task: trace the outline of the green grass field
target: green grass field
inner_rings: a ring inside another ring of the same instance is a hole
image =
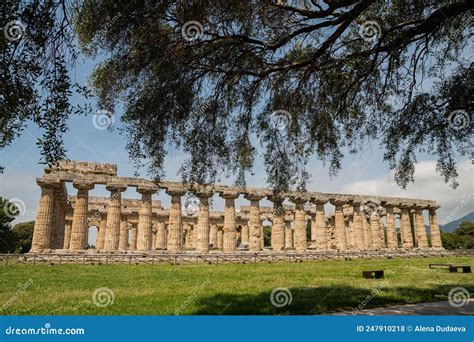
[[[318,261],[299,263],[252,264],[238,265],[183,265],[179,266],[163,265],[46,265],[36,266],[19,264],[0,268],[0,314],[31,315],[144,315],[194,314],[206,315],[225,314],[317,314],[344,309],[350,310],[367,300],[366,308],[405,303],[412,303],[445,300],[450,289],[456,286],[462,286],[474,293],[474,278],[471,274],[449,273],[447,269],[428,269],[428,263],[474,264],[474,257],[453,258],[421,258],[347,261]],[[270,299],[271,291],[276,287],[288,288],[292,296],[292,304],[279,308],[272,306]],[[106,307],[99,307],[93,303],[93,294],[96,288],[109,287],[114,293],[114,302]],[[370,280],[360,277],[363,269],[385,269],[385,279]]]

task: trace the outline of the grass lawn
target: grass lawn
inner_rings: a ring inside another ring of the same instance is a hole
[[[0,268],[0,314],[29,315],[157,315],[190,314],[212,315],[219,314],[318,314],[341,309],[352,310],[364,301],[368,302],[365,308],[384,306],[403,303],[412,303],[445,300],[450,289],[457,286],[465,287],[469,292],[474,293],[474,279],[473,274],[449,273],[447,269],[428,269],[428,263],[449,263],[474,265],[474,257],[422,258],[343,261],[315,261],[299,263],[252,264],[238,265],[63,265],[17,265]],[[276,287],[288,288],[292,296],[291,304],[280,308],[273,306],[270,300],[271,291]],[[93,300],[94,290],[103,287],[111,289],[114,295],[113,303],[105,307],[98,307]],[[385,279],[370,280],[360,277],[363,269],[385,269]]]

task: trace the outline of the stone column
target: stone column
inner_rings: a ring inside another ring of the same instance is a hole
[[[400,215],[400,228],[402,243],[403,248],[406,249],[412,249],[414,245],[413,246],[413,241],[411,229],[410,216],[410,210],[408,206],[402,204],[400,207],[401,212]]]
[[[134,224],[131,229],[130,232],[130,243],[129,250],[132,251],[136,251],[137,249],[137,229],[136,224]]]
[[[104,250],[109,251],[114,251],[118,250],[119,245],[120,233],[121,211],[121,192],[126,191],[126,185],[120,184],[111,183],[106,186],[106,189],[111,192],[107,208],[107,218],[104,247]]]
[[[398,247],[397,233],[396,229],[395,218],[393,210],[393,206],[391,205],[386,204],[385,206],[386,210],[387,230],[387,245],[388,249],[393,250],[397,249]]]
[[[171,196],[171,204],[169,212],[169,219],[167,241],[167,250],[171,252],[176,252],[181,250],[182,222],[181,198],[186,192],[185,188],[168,188],[166,191],[167,194]]]
[[[60,185],[60,179],[37,178],[37,183],[41,188],[41,195],[38,207],[34,230],[33,234],[32,245],[30,252],[42,252],[46,249],[51,249],[51,236],[54,223],[53,221],[54,213],[54,206],[55,200],[54,196],[56,187],[57,189]]]
[[[65,220],[65,232],[64,237],[63,248],[64,250],[68,250],[69,248],[71,233],[71,228],[72,222],[67,220],[66,222]]]
[[[157,233],[155,249],[162,250],[166,249],[166,233],[165,222],[161,219],[159,219],[157,223]]]
[[[293,231],[291,225],[291,223],[294,219],[294,215],[290,213],[286,213],[284,221],[285,223],[285,250],[289,250],[294,249],[293,242]]]
[[[343,210],[343,206],[346,202],[342,200],[334,199],[330,201],[335,207],[335,228],[334,232],[335,232],[336,245],[338,250],[346,250],[347,246],[346,237],[344,217]]]
[[[294,246],[297,252],[302,252],[306,251],[307,247],[307,243],[306,226],[307,226],[306,215],[304,208],[304,203],[308,202],[306,197],[300,196],[302,197],[297,197],[290,199],[295,205],[295,212],[294,235]]]
[[[235,200],[241,195],[237,192],[224,192],[219,195],[225,199],[224,217],[223,238],[223,253],[234,252],[236,249],[236,223]]]
[[[244,224],[242,225],[241,234],[241,245],[249,245],[249,228],[248,224]]]
[[[108,215],[100,213],[100,219],[98,232],[96,248],[98,250],[103,250],[104,248],[105,240],[105,236],[107,224],[107,216]]]
[[[381,232],[380,225],[380,218],[378,212],[374,209],[370,214],[370,227],[372,239],[371,245],[373,250],[378,250],[382,249],[381,240],[381,234],[384,234]]]
[[[152,194],[156,193],[157,189],[156,187],[142,186],[138,186],[137,190],[142,196],[139,212],[139,219],[137,231],[137,250],[141,252],[145,252],[152,249]]]
[[[352,222],[353,218],[352,215],[345,215],[344,218],[345,227],[346,231],[346,249],[349,250],[353,250],[355,249],[354,238],[353,226]]]
[[[372,249],[372,239],[370,225],[368,221],[368,219],[365,213],[365,212],[362,211],[360,214],[362,222],[363,232],[364,236],[365,250],[369,250]]]
[[[122,251],[126,251],[128,247],[128,232],[127,215],[122,214],[121,217],[120,229],[119,236],[119,241],[118,250]]]
[[[209,244],[213,246],[213,248],[217,248],[217,231],[218,233],[217,225],[214,223],[210,223],[210,229]]]
[[[64,183],[59,188],[55,190],[55,208],[54,213],[55,223],[53,227],[52,240],[52,244],[51,248],[56,249],[62,249],[64,244],[65,224],[65,211],[64,204],[65,200],[63,191]]]
[[[271,246],[273,250],[278,252],[284,250],[285,246],[285,225],[284,221],[285,215],[285,211],[282,203],[284,199],[276,197],[269,197],[268,199],[273,202],[274,209],[273,210],[273,215],[271,235]]]
[[[439,207],[439,206],[435,207],[430,207],[429,210],[429,223],[430,227],[431,247],[434,249],[443,249],[440,230],[439,227],[436,211]]]
[[[261,223],[259,202],[264,196],[260,194],[256,194],[248,193],[244,197],[251,202],[250,204],[249,223],[248,221],[249,229],[249,251],[254,252],[258,252],[262,250],[261,244],[262,234],[262,227]]]
[[[87,245],[87,231],[88,195],[89,190],[94,189],[94,183],[90,182],[82,181],[76,181],[72,184],[78,191],[75,202],[73,216],[73,220],[71,230],[70,250],[76,251],[77,250],[82,250],[86,249]]]
[[[218,228],[217,235],[217,248],[221,250],[223,249],[223,245],[224,241],[223,242],[224,237],[223,226],[222,228]]]
[[[355,201],[351,204],[353,204],[353,224],[352,229],[353,227],[354,241],[354,248],[359,251],[364,250],[366,249],[364,237],[363,220],[362,214],[360,211],[360,206],[361,202],[359,201]]]
[[[427,249],[428,247],[427,237],[425,224],[424,223],[423,215],[422,211],[424,208],[420,206],[416,206],[415,209],[415,227],[416,243],[418,248],[423,249]]]
[[[328,248],[328,238],[327,233],[326,218],[324,206],[329,200],[326,198],[317,198],[310,201],[316,206],[316,210],[315,217],[314,221],[312,224],[312,236],[314,229],[315,240],[314,245],[318,251],[326,251]],[[313,230],[313,223],[315,227]]]
[[[210,190],[201,189],[195,192],[195,195],[198,197],[199,201],[198,219],[197,226],[197,239],[196,250],[201,253],[209,253],[209,232],[210,228],[209,223],[209,199],[214,193]]]

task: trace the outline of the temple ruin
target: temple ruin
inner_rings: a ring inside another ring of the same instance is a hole
[[[36,179],[41,191],[34,231],[31,253],[67,252],[80,254],[91,250],[95,253],[190,253],[199,254],[222,253],[325,253],[345,251],[384,251],[443,250],[436,211],[440,206],[434,201],[417,199],[311,192],[282,194],[276,199],[271,189],[259,188],[239,188],[221,185],[206,186],[194,185],[185,186],[180,182],[161,181],[157,184],[151,180],[117,176],[117,165],[76,161],[63,161],[54,166],[46,168],[43,177]],[[216,193],[225,203],[224,212],[210,211],[209,200]],[[164,208],[159,200],[153,200],[152,196],[162,189],[172,198],[170,208]],[[100,184],[110,191],[109,198],[89,196],[89,192]],[[90,225],[98,228],[95,249],[88,246],[88,233]],[[131,187],[141,194],[141,199],[124,199],[121,193]],[[271,237],[269,245],[265,245],[263,228],[265,221],[271,225]],[[191,192],[196,201],[183,207],[183,197]],[[67,195],[66,182],[71,182],[77,193],[73,196]],[[429,212],[429,238],[426,230],[423,213],[424,209]],[[235,200],[241,196],[250,202],[236,209]],[[273,204],[272,208],[261,206],[260,201],[266,197]],[[329,215],[324,209],[327,202],[334,206],[334,214]]]

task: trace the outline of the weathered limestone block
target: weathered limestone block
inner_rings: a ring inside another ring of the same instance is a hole
[[[74,161],[70,161],[62,160],[64,161],[59,161],[59,163],[50,167],[46,169],[46,173],[52,173],[60,171],[63,172],[72,172],[79,173],[95,175],[94,174],[100,175],[117,176],[117,165],[113,164],[99,163],[92,162]]]
[[[181,198],[186,192],[183,188],[168,188],[166,191],[167,194],[171,196],[171,204],[169,212],[169,219],[167,241],[167,250],[171,252],[176,252],[181,250],[182,224]]]
[[[263,238],[262,233],[262,227],[261,223],[259,202],[264,196],[264,195],[253,193],[255,194],[249,193],[245,194],[245,198],[251,202],[248,226],[249,226],[249,251],[254,252],[258,252],[262,250],[261,239]]]
[[[41,188],[41,195],[37,211],[33,236],[32,245],[30,252],[41,252],[45,249],[51,249],[51,236],[54,223],[53,219],[54,217],[55,191],[60,185],[60,180],[55,178],[38,178],[37,183]]]
[[[107,251],[114,251],[118,250],[120,237],[121,208],[121,193],[126,190],[127,186],[124,184],[114,183],[106,185],[106,189],[111,192],[107,209],[107,222],[106,227],[104,249]]]
[[[72,184],[78,191],[74,208],[73,219],[71,231],[70,250],[82,250],[86,249],[87,245],[88,227],[87,223],[88,201],[88,191],[94,188],[94,184],[90,182],[81,181],[77,181]]]

